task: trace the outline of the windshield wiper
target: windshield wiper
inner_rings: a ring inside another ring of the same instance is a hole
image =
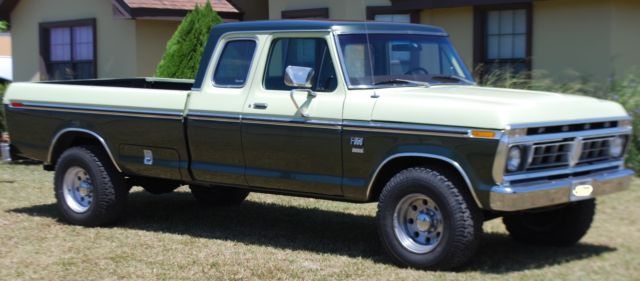
[[[419,86],[428,87],[432,86],[431,85],[430,83],[422,81],[409,80],[403,79],[390,79],[392,80],[388,80],[377,82],[374,85],[396,84],[411,84]]]
[[[452,80],[462,82],[464,82],[468,84],[475,85],[476,83],[472,81],[462,77],[455,75],[434,75],[436,76],[432,76],[431,79],[438,80]]]

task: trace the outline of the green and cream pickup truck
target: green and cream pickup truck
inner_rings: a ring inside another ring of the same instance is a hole
[[[148,78],[27,83],[13,83],[3,99],[14,155],[44,161],[44,168],[55,172],[55,194],[62,217],[70,223],[87,226],[111,224],[123,215],[130,186],[141,186],[151,193],[166,193],[187,184],[198,201],[211,205],[240,204],[252,191],[362,203],[378,202],[377,225],[381,243],[393,261],[401,265],[429,269],[448,269],[460,266],[472,256],[478,244],[484,221],[501,217],[512,237],[521,242],[545,245],[572,245],[588,231],[595,211],[595,197],[627,189],[634,172],[625,168],[624,158],[631,135],[631,120],[624,108],[614,102],[563,94],[478,87],[441,28],[423,25],[380,23],[311,21],[265,21],[222,24],[213,28],[195,81]]]

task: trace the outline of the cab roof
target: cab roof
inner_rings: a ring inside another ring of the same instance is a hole
[[[329,30],[337,32],[349,32],[354,33],[363,32],[379,32],[383,31],[392,32],[421,33],[432,33],[435,35],[447,35],[442,28],[428,25],[418,24],[411,24],[384,22],[367,21],[366,23],[362,21],[343,21],[321,20],[266,20],[264,21],[253,21],[225,23],[218,25],[212,29],[212,33],[226,33],[236,31],[284,31],[317,30]]]
[[[254,21],[223,23],[212,28],[210,35],[201,59],[199,68],[193,88],[201,88],[207,67],[212,57],[215,48],[220,38],[226,33],[239,32],[264,32],[313,31],[330,31],[338,33],[398,33],[413,34],[411,33],[430,34],[436,36],[448,36],[446,32],[441,28],[433,26],[420,24],[410,24],[367,21],[342,21],[320,20],[266,20],[264,21]]]

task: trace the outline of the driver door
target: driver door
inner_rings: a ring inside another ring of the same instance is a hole
[[[292,33],[275,35],[270,39],[268,54],[259,65],[264,65],[262,72],[255,75],[264,79],[255,79],[251,92],[245,103],[242,120],[242,137],[246,163],[245,173],[248,184],[254,187],[338,196],[342,194],[341,122],[345,90],[337,81],[336,56],[331,46],[332,39],[328,33],[307,33],[301,34]],[[289,66],[310,67],[315,71],[310,81],[310,91],[297,91],[284,83],[285,70]]]

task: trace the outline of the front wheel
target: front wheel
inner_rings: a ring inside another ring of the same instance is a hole
[[[543,211],[518,213],[505,215],[503,221],[511,237],[518,242],[535,245],[552,246],[571,246],[578,242],[588,231],[595,215],[595,199],[590,199],[569,204],[555,209]]]
[[[378,231],[384,248],[397,264],[411,267],[434,270],[445,270],[457,267],[465,263],[475,252],[482,229],[482,220],[476,206],[464,197],[451,180],[447,178],[437,171],[426,168],[409,168],[395,175],[385,186],[380,196],[377,215]]]
[[[54,188],[58,208],[67,222],[78,225],[87,226],[101,226],[111,224],[121,217],[125,209],[128,190],[124,179],[115,169],[104,151],[94,146],[82,146],[68,149],[60,156],[55,169]]]

